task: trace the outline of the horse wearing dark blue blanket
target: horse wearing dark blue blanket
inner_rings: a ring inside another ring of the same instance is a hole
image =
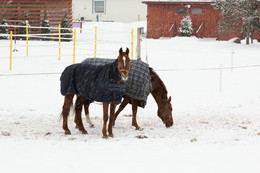
[[[119,51],[119,56],[114,62],[104,65],[97,66],[88,64],[75,64],[67,67],[63,72],[60,79],[61,83],[61,94],[65,96],[62,114],[63,118],[63,129],[65,130],[65,134],[71,134],[68,128],[67,124],[67,120],[69,111],[72,104],[74,95],[77,95],[77,99],[75,109],[76,114],[74,118],[80,120],[76,122],[78,128],[83,134],[87,134],[82,122],[81,116],[82,106],[80,107],[82,101],[87,102],[85,101],[93,102],[91,101],[103,102],[103,118],[104,122],[103,127],[103,138],[108,138],[107,133],[106,126],[108,118],[108,108],[110,104],[110,115],[108,129],[109,136],[113,136],[112,130],[112,126],[116,104],[120,103],[123,95],[124,89],[124,85],[123,81],[126,81],[128,78],[128,73],[130,68],[129,49],[127,48],[126,52],[122,52],[122,47]]]

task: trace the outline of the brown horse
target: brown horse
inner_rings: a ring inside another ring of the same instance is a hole
[[[161,119],[164,123],[166,127],[171,127],[173,124],[172,112],[171,97],[168,98],[168,93],[166,87],[163,82],[155,71],[151,68],[149,68],[150,72],[152,86],[152,90],[151,92],[157,104],[158,108],[157,114]],[[115,114],[114,123],[115,125],[115,121],[120,112],[126,107],[128,103],[132,103],[132,115],[133,113],[132,122],[132,126],[136,127],[136,131],[141,129],[137,123],[136,119],[138,100],[125,96],[123,100]]]
[[[151,90],[152,95],[157,103],[158,109],[157,113],[159,117],[164,123],[166,127],[171,127],[173,124],[172,112],[171,97],[168,98],[168,93],[166,87],[163,82],[155,71],[151,68],[149,68],[150,72],[152,87],[152,92]],[[132,120],[132,126],[134,126],[137,130],[141,130],[141,129],[137,123],[136,118],[137,111],[138,105],[138,100],[131,98],[128,96],[124,96],[124,100],[123,100],[115,114],[113,125],[115,124],[115,121],[120,112],[126,107],[128,103],[132,104],[132,115],[133,113]],[[85,103],[87,104],[84,104],[84,108],[87,122],[92,127],[94,127],[94,125],[91,121],[89,115],[89,104]],[[84,98],[78,98],[76,101],[76,105],[75,109],[77,112],[77,104],[78,100],[82,99],[81,102],[83,103],[85,102]],[[78,119],[79,117],[80,116],[75,116],[75,123],[78,124],[78,121],[82,121],[82,118]]]
[[[88,134],[84,127],[82,121],[81,117],[82,107],[85,102],[86,98],[92,101],[101,101],[92,97],[93,93],[97,93],[106,96],[106,92],[108,92],[115,88],[110,88],[106,91],[98,90],[94,87],[98,86],[94,84],[92,80],[91,83],[92,88],[85,88],[84,84],[81,88],[77,82],[68,87],[67,86],[63,87],[62,84],[66,85],[72,81],[76,81],[79,79],[71,79],[71,76],[78,76],[82,75],[82,70],[86,70],[86,68],[94,68],[94,70],[90,70],[91,72],[96,71],[100,73],[105,66],[99,66],[99,67],[91,65],[85,65],[79,64],[75,67],[73,65],[66,68],[63,73],[61,77],[61,89],[62,95],[65,95],[63,107],[62,111],[63,123],[63,129],[65,130],[65,134],[72,134],[68,128],[67,121],[69,112],[71,107],[73,103],[73,98],[77,93],[77,98],[75,108],[75,119],[78,121],[75,121],[78,128],[83,134]],[[124,81],[128,79],[128,75],[130,67],[129,51],[128,47],[125,53],[124,51],[123,53],[122,48],[119,51],[119,55],[116,61],[106,66],[110,68],[114,68],[116,64],[116,75],[121,77],[119,79]],[[112,128],[116,104],[118,103],[118,99],[121,101],[122,96],[116,99],[113,93],[113,100],[109,102],[107,101],[103,102],[103,128],[102,130],[103,138],[108,138],[107,132],[108,110],[110,104],[110,115],[108,129],[109,136],[113,138]],[[112,81],[111,77],[114,69],[105,70],[109,73],[102,73],[102,81],[99,80],[98,82],[104,82],[106,77],[108,81]],[[112,85],[120,85],[123,83],[117,80]],[[70,77],[64,77],[67,71]],[[87,93],[88,89],[92,91],[92,93]],[[90,75],[84,71],[87,76],[82,77],[87,77]],[[102,88],[106,88],[106,86],[101,85]],[[95,70],[95,67],[102,69]],[[80,71],[76,74],[76,70]],[[76,89],[72,88],[76,85]],[[86,97],[86,92],[89,97]],[[77,69],[79,65],[80,69]],[[80,83],[83,81],[77,81]],[[71,68],[75,69],[70,70]],[[95,98],[99,98],[98,96]],[[65,90],[65,92],[62,91]],[[64,78],[64,83],[63,81]],[[93,79],[96,80],[98,79]]]

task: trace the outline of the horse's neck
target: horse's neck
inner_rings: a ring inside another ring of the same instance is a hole
[[[151,72],[154,74],[152,74],[154,79],[152,81],[152,88],[153,88],[151,93],[155,100],[158,106],[162,105],[160,104],[164,104],[166,103],[168,98],[167,95],[167,90],[164,84],[157,74],[155,72]]]
[[[162,105],[160,104],[165,104],[167,101],[167,95],[163,94],[165,93],[160,92],[160,90],[155,89],[151,92],[152,94],[152,95],[154,98],[158,106]]]

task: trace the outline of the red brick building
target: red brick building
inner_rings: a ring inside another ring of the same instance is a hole
[[[21,21],[24,19],[25,15],[28,15],[27,18],[31,26],[41,26],[45,14],[47,14],[51,27],[56,27],[61,23],[62,19],[66,13],[66,15],[72,25],[72,0],[0,0],[0,21],[4,16],[7,20],[8,24],[13,25],[20,25]],[[39,33],[39,29],[35,29],[31,28],[32,33]]]
[[[188,15],[190,15],[192,21],[193,27],[193,35],[197,37],[202,37],[222,39],[226,40],[230,39],[234,37],[240,37],[240,34],[220,33],[218,32],[217,27],[218,23],[221,19],[221,15],[220,11],[217,11],[213,9],[212,5],[215,1],[204,0],[206,1],[200,0],[195,1],[193,0],[188,0],[184,1],[178,0],[180,1],[143,1],[144,4],[147,4],[147,37],[150,38],[170,37],[179,36],[178,29],[180,26],[181,20]],[[255,37],[260,38],[259,34]]]

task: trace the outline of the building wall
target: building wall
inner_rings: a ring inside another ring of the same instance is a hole
[[[125,22],[146,21],[147,9],[146,5],[142,3],[142,0],[106,0],[106,13],[98,16],[100,21],[107,20],[109,20],[123,22]],[[97,15],[92,13],[92,0],[73,0],[73,19],[76,20],[81,19],[79,18],[84,17],[85,20],[90,21],[96,21],[97,17],[96,18]]]
[[[157,5],[148,5],[147,33],[147,38],[173,37],[179,35],[178,30],[180,26],[181,20],[188,15],[190,15],[193,25],[193,35],[200,37],[217,37],[218,33],[216,28],[220,13],[214,10],[213,9],[210,4],[189,4],[190,6],[184,3],[177,4]],[[187,9],[187,14],[177,14],[177,10],[181,8]],[[202,9],[202,14],[192,14],[191,11],[193,9]]]
[[[220,33],[217,28],[218,22],[222,19],[220,11],[214,10],[212,6],[212,2],[154,2],[150,2],[146,1],[145,4],[147,4],[148,11],[147,14],[147,38],[153,38],[157,39],[161,37],[170,37],[179,36],[178,29],[180,26],[181,20],[188,15],[190,15],[192,21],[193,27],[193,35],[197,37],[217,38],[219,40],[227,40],[232,38],[237,37],[241,38],[241,35],[235,31],[232,33]],[[176,10],[180,8],[186,8],[188,12],[185,14],[178,14]],[[202,14],[192,14],[190,10],[198,8],[196,9],[202,9]],[[257,32],[255,32],[254,38],[260,40],[260,34]]]
[[[66,14],[70,22],[72,22],[72,0],[46,0],[42,1],[36,0],[13,0],[9,1],[5,0],[0,0],[0,18],[1,20],[4,16],[5,17],[9,25],[20,25],[26,14],[30,25],[33,26],[41,26],[45,14],[46,14],[49,20],[51,27],[58,27],[58,26],[61,22],[65,14]],[[33,28],[31,28],[31,33],[39,33],[39,29]],[[9,28],[9,31],[15,29],[13,28]]]

